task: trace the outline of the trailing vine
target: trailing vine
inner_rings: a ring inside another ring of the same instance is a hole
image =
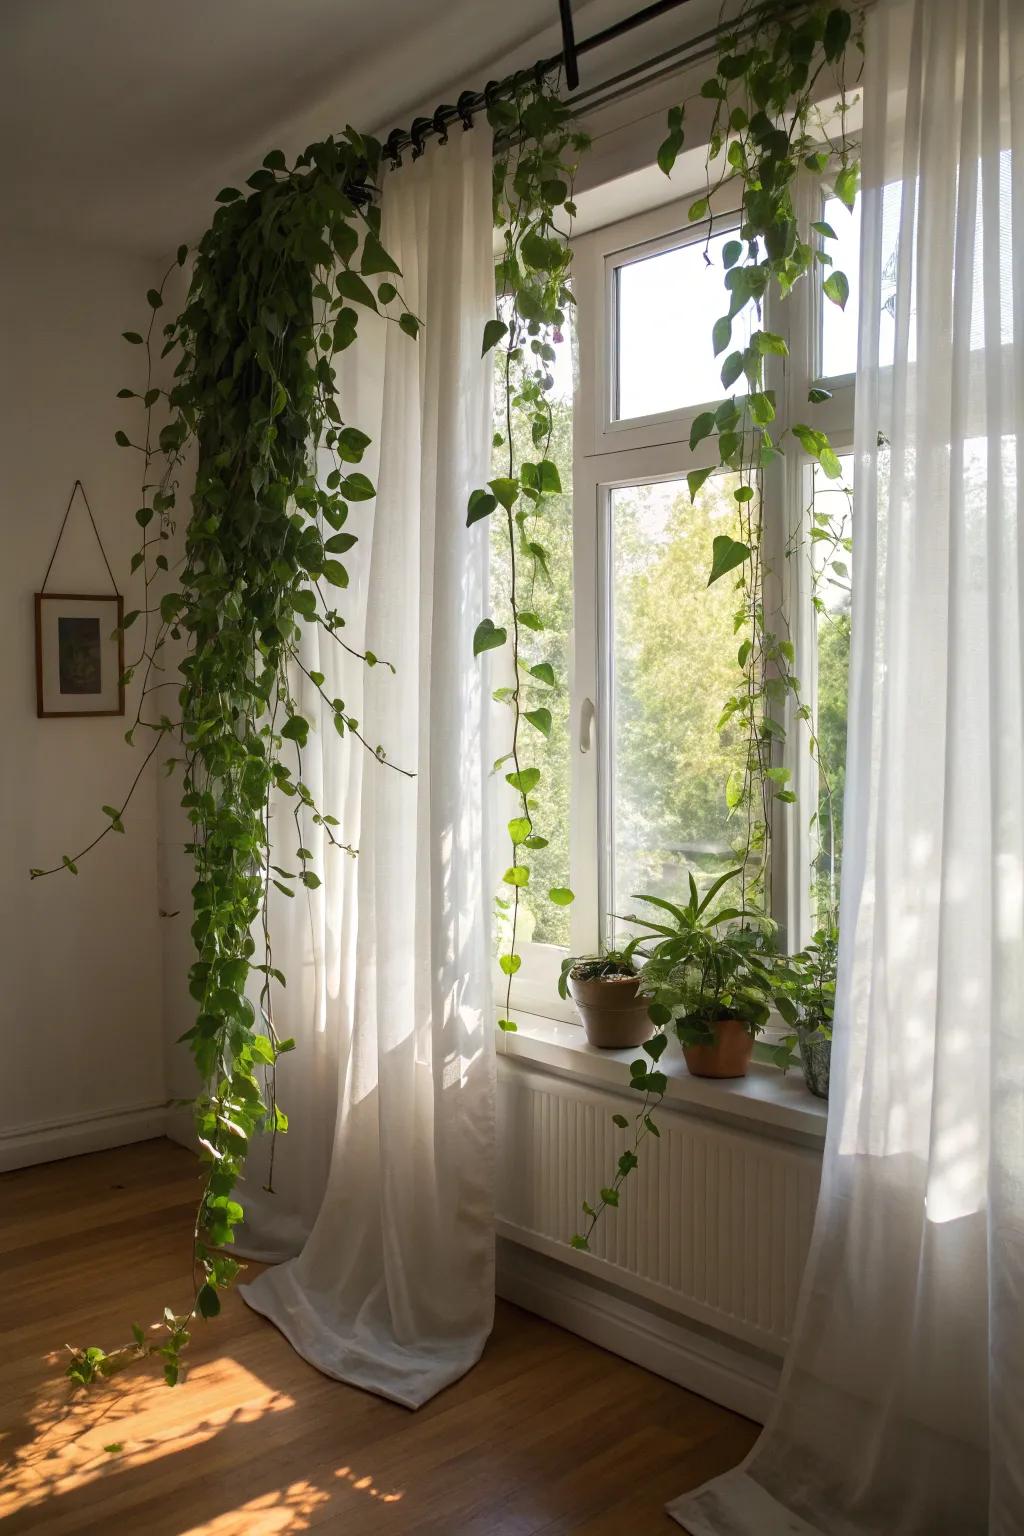
[[[741,683],[725,702],[719,728],[740,726],[748,742],[742,777],[726,786],[729,808],[745,814],[742,866],[756,853],[755,893],[763,896],[769,849],[772,801],[793,802],[789,771],[780,760],[786,736],[784,713],[789,699],[798,718],[810,724],[810,708],[801,701],[794,646],[787,634],[771,629],[765,607],[762,545],[764,472],[783,452],[787,434],[830,479],[841,478],[841,466],[825,432],[798,421],[776,431],[777,395],[766,379],[766,362],[789,355],[785,339],[763,328],[765,301],[785,299],[804,276],[821,271],[823,297],[843,308],[849,296],[848,278],[834,267],[826,244],[835,232],[818,218],[802,229],[794,192],[799,176],[833,174],[835,195],[852,210],[858,185],[857,146],[845,132],[850,103],[846,77],[847,49],[862,42],[860,7],[812,3],[781,18],[750,2],[736,18],[734,29],[720,39],[715,73],[700,86],[699,97],[715,102],[706,159],[706,191],[688,208],[691,221],[707,221],[707,242],[715,229],[714,199],[727,187],[740,193],[740,228],[722,250],[728,308],[712,327],[713,351],[724,356],[720,373],[723,387],[744,386],[692,422],[689,447],[713,446],[716,463],[687,475],[692,499],[710,476],[724,469],[736,473],[737,537],[722,534],[715,539],[709,585],[735,570]],[[658,151],[659,166],[669,174],[684,143],[686,104],[669,111],[668,135]],[[829,73],[838,96],[839,136],[833,140],[818,100]],[[735,326],[749,313],[749,344],[729,351]],[[809,404],[828,398],[826,390],[811,389]]]
[[[714,537],[708,586],[735,572],[739,681],[724,703],[718,730],[740,728],[746,743],[742,770],[725,785],[727,807],[743,820],[737,855],[741,914],[765,910],[773,802],[794,803],[790,769],[783,763],[787,711],[806,725],[832,823],[831,790],[810,705],[801,696],[793,642],[765,607],[763,536],[764,472],[783,455],[786,437],[832,480],[841,480],[842,467],[826,433],[802,421],[777,426],[777,398],[766,371],[770,360],[783,367],[789,350],[784,338],[763,327],[765,301],[785,299],[801,279],[818,272],[824,298],[844,309],[850,285],[826,248],[835,231],[817,217],[802,228],[795,188],[800,176],[831,177],[836,198],[852,211],[859,181],[858,147],[846,130],[851,101],[847,81],[847,54],[863,48],[863,6],[819,3],[775,8],[747,0],[719,40],[714,71],[695,95],[714,104],[705,162],[705,192],[688,207],[690,222],[706,222],[706,259],[716,220],[715,201],[727,187],[740,195],[740,229],[722,248],[727,309],[713,324],[711,341],[728,397],[694,417],[688,442],[692,452],[707,442],[715,461],[686,475],[692,501],[710,477],[725,470],[735,475],[736,531]],[[652,1118],[651,1083],[658,1103],[668,1082],[658,1066],[668,1028],[682,1029],[678,1008],[666,1006],[662,989],[650,1011],[656,1032],[630,1069],[632,1086],[645,1095],[614,1178],[597,1205],[582,1203],[587,1225],[571,1242],[584,1251],[602,1210],[618,1204],[620,1185],[638,1163],[638,1146],[657,1129]],[[687,101],[670,109],[657,163],[668,176],[685,145]],[[828,119],[817,103],[829,78],[837,96],[838,135],[831,136]],[[811,541],[841,539],[827,519],[812,519]],[[733,347],[734,327],[748,315],[751,329],[747,345]],[[834,931],[836,916],[833,886],[824,925]],[[809,405],[829,398],[827,390],[811,387]],[[772,999],[780,1010],[789,1010],[785,986]]]
[[[116,433],[118,445],[141,456],[140,546],[132,567],[143,572],[144,606],[124,615],[125,631],[142,621],[139,651],[124,680],[137,676],[138,708],[127,738],[153,737],[131,787],[87,848],[31,875],[78,871],[78,860],[107,835],[119,832],[147,762],[173,740],[166,767],[182,774],[182,802],[192,828],[195,1023],[184,1033],[204,1086],[192,1104],[206,1175],[193,1229],[191,1302],[116,1350],[73,1350],[68,1376],[82,1386],[155,1356],[173,1386],[195,1317],[214,1317],[240,1266],[224,1251],[245,1214],[236,1189],[254,1133],[288,1129],[276,1096],[275,1063],[294,1044],[275,1029],[275,995],[286,979],[274,962],[268,904],[271,886],[288,897],[320,885],[309,828],[330,847],[354,853],[305,782],[302,757],[313,725],[295,697],[300,675],[330,715],[336,732],[400,773],[300,651],[304,625],[370,667],[379,659],[346,643],[335,595],[346,587],[350,508],[375,495],[359,465],[370,439],[340,415],[333,358],[356,341],[360,311],[380,311],[414,339],[420,329],[393,280],[401,273],[380,242],[379,145],[353,131],[310,147],[292,166],[274,150],[242,189],[224,188],[213,223],[198,245],[187,297],[176,319],[158,325],[173,267],[149,296],[148,329],[123,333],[147,360],[143,387],[120,392],[142,404],[141,431]],[[714,229],[713,197],[734,182],[743,194],[740,237],[726,246],[728,309],[712,332],[724,388],[746,386],[694,420],[689,446],[713,445],[717,464],[688,475],[691,497],[717,468],[736,473],[737,535],[715,538],[710,582],[736,572],[741,683],[726,703],[722,724],[742,723],[748,745],[743,780],[728,790],[731,807],[744,815],[741,907],[765,888],[771,800],[793,800],[781,756],[787,702],[806,720],[790,640],[768,627],[761,548],[763,473],[783,449],[765,360],[785,357],[785,342],[759,327],[745,347],[730,350],[734,322],[750,308],[760,325],[764,300],[820,269],[826,298],[844,306],[850,285],[829,263],[826,224],[800,230],[792,191],[803,166],[820,176],[835,162],[835,194],[852,207],[858,179],[854,148],[845,134],[847,48],[860,37],[853,8],[813,3],[775,16],[750,0],[721,44],[715,72],[699,93],[715,103],[705,193],[689,211]],[[467,522],[499,514],[507,541],[511,586],[507,624],[485,616],[475,630],[474,654],[506,648],[512,681],[495,692],[510,713],[510,748],[495,764],[520,802],[508,825],[511,854],[500,904],[508,941],[499,961],[507,983],[501,1028],[512,1031],[511,982],[521,964],[517,941],[520,895],[531,879],[527,853],[545,846],[534,793],[542,777],[529,745],[552,730],[546,696],[560,681],[526,636],[544,633],[530,596],[546,575],[544,500],[562,488],[549,454],[554,353],[572,302],[569,241],[575,157],[588,144],[548,78],[525,74],[492,95],[487,115],[503,146],[495,161],[495,223],[502,233],[497,312],[482,336],[484,354],[501,344],[506,423],[497,446],[507,454],[506,470],[470,495]],[[657,1066],[671,1013],[663,1007],[647,1060],[634,1064],[633,1083],[645,1093],[634,1140],[603,1200],[632,1169],[664,1084]],[[291,801],[297,834],[292,867],[273,861],[269,825],[274,794]],[[822,71],[832,70],[840,95],[840,136],[830,143],[814,102]],[[786,431],[834,479],[840,466],[825,434],[799,422]],[[171,567],[180,485],[193,454],[196,471],[181,560]],[[685,141],[685,104],[672,109],[658,164],[668,174]],[[512,423],[527,422],[537,458],[517,459]],[[154,694],[176,688],[177,718],[154,707]],[[181,646],[180,677],[167,677],[172,644]],[[174,359],[172,384],[158,382],[161,361]],[[555,886],[547,897],[565,907],[574,893]],[[331,469],[318,476],[317,451],[330,455]]]
[[[534,609],[531,593],[548,575],[543,528],[545,498],[562,490],[557,466],[548,456],[553,424],[549,395],[554,383],[552,368],[572,297],[570,227],[576,211],[572,195],[577,156],[590,140],[571,126],[572,108],[560,100],[553,81],[530,74],[517,77],[511,99],[492,101],[487,114],[502,147],[494,166],[494,223],[502,233],[502,254],[496,265],[497,314],[484,327],[483,353],[501,344],[500,369],[505,421],[494,440],[506,471],[469,496],[467,524],[499,514],[506,535],[509,566],[509,613],[503,624],[485,616],[475,630],[474,655],[509,646],[510,683],[497,688],[493,697],[511,712],[509,748],[494,764],[495,773],[511,764],[504,777],[520,803],[508,826],[511,857],[502,882],[511,894],[496,898],[505,940],[499,963],[507,982],[500,1029],[513,1032],[511,983],[522,962],[517,947],[520,895],[531,880],[527,852],[545,847],[547,840],[537,826],[535,793],[543,770],[532,761],[524,727],[547,739],[553,721],[544,697],[560,684],[550,660],[530,654],[524,634],[543,634],[544,622]],[[517,461],[513,425],[525,423],[538,458]],[[562,908],[575,899],[569,887],[553,887],[547,898]]]
[[[194,960],[188,980],[198,1016],[185,1034],[203,1086],[191,1105],[206,1175],[193,1229],[192,1301],[149,1331],[133,1324],[132,1342],[110,1352],[94,1347],[73,1351],[67,1376],[82,1386],[155,1355],[173,1386],[195,1317],[213,1318],[240,1266],[224,1252],[245,1212],[235,1189],[255,1132],[286,1132],[288,1119],[276,1101],[275,1063],[294,1044],[275,1029],[275,992],[286,980],[274,962],[268,904],[271,885],[288,897],[318,886],[310,828],[329,846],[353,852],[305,783],[302,759],[312,725],[295,698],[300,673],[329,710],[335,730],[390,767],[383,748],[365,739],[358,721],[299,652],[304,625],[372,667],[378,659],[347,644],[335,597],[349,582],[342,558],[358,538],[348,527],[350,507],[374,496],[374,486],[358,468],[370,438],[340,416],[333,359],[356,341],[360,310],[380,311],[415,339],[420,323],[400,302],[397,266],[381,245],[377,187],[380,146],[352,131],[309,147],[290,168],[280,150],[269,154],[243,190],[224,188],[211,226],[198,245],[187,296],[177,317],[163,326],[161,358],[175,361],[169,389],[156,384],[157,323],[167,284],[149,291],[149,328],[123,334],[146,355],[145,385],[119,393],[142,403],[142,430],[115,434],[118,445],[142,457],[141,546],[131,566],[144,571],[145,607],[123,616],[126,630],[142,619],[139,653],[124,678],[140,673],[137,712],[127,738],[147,730],[154,736],[139,774],[98,838],[119,831],[146,762],[170,739],[177,744],[166,769],[182,772],[182,803],[192,827]],[[188,453],[195,453],[195,479],[180,565],[169,569],[180,481]],[[296,838],[291,868],[271,846],[269,820],[275,794],[292,803]],[[152,709],[154,693],[176,687],[179,718]],[[167,678],[169,642],[180,642],[179,676]],[[322,479],[317,472],[318,449],[332,464]],[[79,853],[55,866],[77,874]]]

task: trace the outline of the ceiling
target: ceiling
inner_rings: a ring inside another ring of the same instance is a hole
[[[0,133],[5,144],[4,223],[89,242],[114,243],[159,256],[202,230],[218,188],[243,178],[272,146],[292,153],[350,122],[373,131],[386,130],[458,91],[560,48],[555,0],[100,0],[4,0],[0,10]],[[637,0],[575,0],[578,37],[635,10]],[[605,74],[650,41],[646,30],[600,54]],[[705,0],[691,0],[687,17],[704,10]]]
[[[121,246],[160,258],[203,230],[219,187],[243,180],[271,147],[292,154],[350,123],[381,134],[466,89],[560,51],[556,0],[0,0],[0,133],[6,146],[3,227],[57,233],[64,239]],[[682,8],[580,60],[583,88],[714,24],[722,0],[682,0]],[[578,39],[639,10],[641,0],[572,0]]]

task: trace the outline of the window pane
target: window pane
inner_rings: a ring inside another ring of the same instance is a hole
[[[731,772],[742,772],[747,745],[740,729],[718,733],[717,722],[738,678],[734,583],[724,579],[707,588],[714,536],[736,532],[735,477],[721,476],[709,480],[693,506],[683,480],[615,489],[611,496],[610,541],[607,564],[610,592],[610,658],[609,783],[605,785],[604,808],[609,835],[607,900],[613,914],[634,912],[636,892],[685,900],[690,871],[701,889],[735,863],[741,828],[727,808],[725,790]]]
[[[825,241],[826,249],[833,259],[833,269],[844,271],[849,283],[849,297],[844,310],[823,296],[821,307],[821,375],[827,378],[855,373],[857,365],[860,288],[859,254],[860,250],[861,201],[857,199],[852,213],[837,198],[828,198],[824,204],[823,217],[835,232],[837,239]],[[888,184],[884,191],[882,205],[882,231],[881,312],[879,320],[879,362],[882,367],[890,367],[894,360],[896,272],[901,200],[899,184]],[[912,360],[916,351],[914,334],[911,327],[909,356]]]
[[[819,794],[814,839],[813,894],[818,920],[837,907],[842,853],[851,622],[850,552],[852,529],[853,456],[841,456],[842,481],[828,480],[815,464],[812,542],[817,640],[817,736],[819,747]]]
[[[838,270],[845,274],[849,283],[849,297],[844,310],[823,295],[822,300],[822,376],[828,378],[856,372],[859,301],[860,198],[856,200],[852,213],[838,198],[826,199],[822,218],[834,231],[837,238],[824,240],[824,249],[832,258],[832,265],[827,271]]]
[[[723,359],[712,354],[711,323],[727,309],[723,286],[722,248],[737,237],[735,231],[727,231],[706,243],[701,240],[616,268],[618,321],[616,419],[642,417],[717,400],[724,394],[719,375]],[[752,314],[749,308],[736,321],[732,348],[748,346]]]
[[[534,612],[545,626],[540,631],[522,629],[519,647],[527,665],[550,661],[559,685],[554,689],[526,680],[521,701],[523,709],[547,708],[553,718],[547,740],[524,719],[520,724],[520,761],[541,768],[542,779],[530,798],[536,831],[548,839],[548,847],[529,851],[530,885],[520,891],[516,941],[569,946],[570,912],[545,898],[551,887],[571,887],[569,860],[570,772],[568,681],[573,607],[572,580],[572,419],[573,384],[572,337],[567,323],[552,371],[553,434],[547,447],[534,445],[528,425],[519,424],[514,443],[516,464],[548,457],[558,468],[563,493],[544,497],[540,514],[526,522],[525,538],[516,537],[517,608]],[[491,609],[496,624],[510,627],[510,565],[507,522],[500,509],[490,517],[490,563]],[[504,476],[509,472],[505,403],[504,352],[498,347],[495,373],[493,473]],[[496,689],[511,686],[510,646],[492,653],[492,684]],[[497,711],[493,736],[496,757],[509,749],[512,718],[507,705]],[[528,540],[537,540],[548,553],[547,573],[543,572],[522,548]],[[500,908],[495,928],[496,952],[509,946]],[[518,802],[507,806],[508,816],[521,814]]]

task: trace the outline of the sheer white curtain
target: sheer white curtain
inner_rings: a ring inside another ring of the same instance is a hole
[[[289,1259],[242,1289],[247,1303],[274,1321],[301,1354],[326,1373],[416,1408],[478,1359],[493,1317],[493,1167],[494,1071],[484,816],[488,761],[483,738],[485,679],[471,652],[474,628],[486,606],[487,526],[464,527],[468,493],[487,478],[490,455],[490,367],[481,357],[483,326],[494,310],[490,135],[481,128],[454,136],[385,180],[382,240],[402,269],[401,293],[424,327],[416,344],[394,326],[364,322],[341,387],[342,413],[379,445],[376,502],[351,506],[350,525],[360,535],[343,604],[346,643],[382,659],[369,671],[324,636],[308,667],[325,673],[327,695],[343,697],[372,748],[380,744],[405,777],[338,735],[307,680],[303,701],[320,728],[304,751],[303,771],[322,804],[342,819],[336,835],[359,846],[358,858],[322,848],[323,832],[304,819],[303,840],[318,856],[324,886],[275,908],[285,930],[273,957],[290,979],[275,1003],[279,1032],[299,1042],[279,1067],[279,1097],[295,1121],[276,1148],[275,1194],[247,1188],[246,1252],[258,1257]],[[281,847],[291,847],[290,804],[274,810]]]
[[[865,99],[862,289],[856,466],[853,647],[841,960],[829,1126],[821,1199],[801,1305],[777,1411],[745,1467],[673,1505],[674,1517],[695,1536],[1017,1536],[1024,1531],[1024,787],[1020,437],[1024,420],[1024,9],[1019,0],[881,0],[868,17]]]

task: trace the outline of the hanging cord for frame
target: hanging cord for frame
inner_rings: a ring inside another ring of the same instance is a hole
[[[119,595],[117,585],[108,559],[82,482],[76,478],[53,551],[39,593],[45,592],[47,582],[63,536],[76,493],[80,491],[88,514],[91,525],[115,594]]]

